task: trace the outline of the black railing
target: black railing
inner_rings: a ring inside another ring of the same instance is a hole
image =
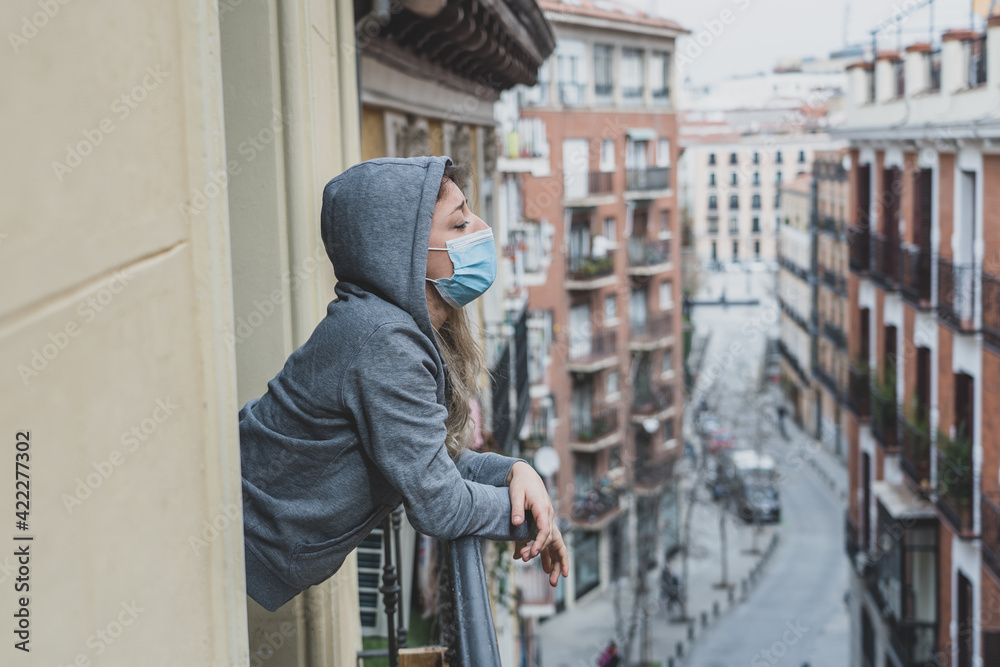
[[[824,321],[822,328],[823,333],[827,338],[831,342],[837,347],[842,350],[845,350],[847,346],[847,340],[845,332],[839,327],[829,321]]]
[[[503,349],[494,366],[490,370],[491,393],[493,409],[493,435],[502,453],[509,455],[512,451],[513,443],[517,433],[512,427],[510,411],[511,352],[509,343],[505,343]]]
[[[484,568],[481,540],[472,536],[460,538],[449,544],[455,625],[452,631],[457,633],[455,644],[457,666],[501,666],[501,661]]]
[[[939,318],[946,323],[963,331],[972,331],[974,327],[975,273],[975,266],[971,264],[955,264],[944,258],[938,258],[938,292],[937,313]]]
[[[515,323],[513,336],[515,349],[514,368],[514,374],[516,405],[514,412],[514,422],[511,429],[513,434],[519,434],[524,426],[530,406],[530,380],[527,327],[527,308],[525,307],[522,311],[520,316]]]
[[[613,511],[619,508],[619,497],[617,492],[610,488],[595,487],[578,494],[574,500],[573,509],[573,520],[588,522],[594,522]]]
[[[643,86],[622,86],[622,94],[624,99],[630,101],[641,101],[643,94]]]
[[[837,401],[840,401],[842,397],[842,391],[838,384],[836,378],[821,365],[817,364],[812,367],[812,371],[815,378],[820,381]]]
[[[894,450],[898,443],[898,435],[897,430],[898,424],[895,386],[880,388],[873,383],[871,387],[871,400],[872,410],[871,427],[873,436],[888,450]]]
[[[660,315],[648,317],[642,321],[630,321],[630,340],[638,343],[654,341],[669,336],[673,333],[673,320],[672,313],[661,313]]]
[[[931,254],[929,250],[913,246],[900,247],[900,286],[903,297],[915,306],[925,308],[930,306],[931,286]]]
[[[941,75],[941,50],[937,49],[928,53],[929,83],[928,92],[936,92],[940,91]]]
[[[664,190],[670,188],[670,167],[652,167],[641,169],[627,169],[626,174],[626,190],[633,191],[647,191]]]
[[[639,386],[635,388],[631,406],[633,415],[645,415],[654,414],[674,405],[674,386],[671,382],[662,384]]]
[[[896,239],[876,234],[871,234],[871,263],[870,270],[872,278],[883,285],[887,289],[895,289],[898,283],[898,269],[899,245]]]
[[[838,220],[832,216],[821,216],[819,219],[819,225],[821,230],[833,235],[837,235],[839,232]]]
[[[671,478],[673,472],[674,458],[669,458],[650,460],[648,459],[636,461],[634,476],[636,484],[643,487],[657,486],[666,482]]]
[[[870,267],[870,235],[868,227],[864,227],[850,226],[848,230],[849,246],[849,261],[850,269],[857,273],[867,273]]]
[[[870,415],[870,402],[869,373],[867,368],[859,368],[851,364],[848,372],[849,380],[849,384],[847,396],[847,404],[849,409],[860,419],[868,418]]]
[[[997,497],[983,493],[981,500],[981,527],[982,551],[983,559],[996,577],[1000,577],[1000,505],[997,501]]]
[[[614,253],[609,251],[607,255],[603,257],[582,256],[576,257],[568,257],[567,262],[567,278],[571,280],[580,281],[592,280],[614,274]]]
[[[900,457],[900,466],[903,471],[910,479],[914,488],[921,491],[929,490],[931,464],[930,436],[926,426],[917,425],[900,415],[899,430],[901,436]]]
[[[853,568],[853,562],[860,548],[858,529],[856,524],[851,517],[849,508],[845,512],[845,550]]]
[[[671,239],[653,241],[645,238],[631,237],[628,244],[629,267],[639,267],[663,264],[671,260]]]
[[[593,171],[588,173],[588,191],[589,195],[598,195],[611,194],[613,191],[613,171]]]
[[[809,378],[799,361],[791,352],[787,347],[783,341],[779,339],[777,343],[778,350],[780,354],[793,369],[805,385],[809,383]]]
[[[889,629],[890,640],[903,667],[923,667],[937,662],[936,640],[937,623],[932,621],[900,620],[893,623],[890,618]]]
[[[589,341],[589,345],[583,345],[578,343],[587,343],[586,338],[576,343],[571,335],[569,354],[569,363],[586,364],[617,354],[616,340],[617,336],[615,329],[602,329],[594,332]]]
[[[841,296],[846,295],[846,281],[845,276],[821,264],[819,264],[818,270],[821,280],[826,286]]]
[[[987,38],[985,34],[975,39],[969,41],[969,64],[968,83],[969,87],[975,87],[983,85],[987,83]]]
[[[578,442],[593,442],[613,432],[618,428],[619,420],[619,408],[615,405],[599,404],[593,407],[589,415],[590,419],[574,426],[574,439]]]
[[[982,326],[984,342],[995,350],[1000,351],[1000,279],[984,270],[982,274]]]
[[[940,513],[960,536],[969,536],[973,530],[973,509],[972,505],[973,489],[973,479],[970,461],[954,461],[939,450],[937,458],[937,482],[938,492],[937,507]]]

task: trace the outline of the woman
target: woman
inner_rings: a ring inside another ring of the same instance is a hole
[[[402,501],[411,524],[420,532],[446,541],[469,535],[516,542],[515,556],[527,561],[539,555],[552,585],[568,573],[568,558],[543,481],[524,460],[466,450],[473,429],[469,407],[483,363],[463,307],[490,287],[496,272],[495,247],[489,227],[471,212],[456,181],[456,169],[447,157],[385,158],[360,163],[328,182],[323,192],[321,235],[337,276],[336,295],[308,340],[292,353],[263,396],[248,401],[239,413],[243,485],[245,549],[248,595],[272,612],[302,590],[332,577],[349,553]]]

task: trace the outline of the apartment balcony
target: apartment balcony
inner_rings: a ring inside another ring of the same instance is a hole
[[[602,204],[615,203],[613,179],[615,171],[590,171],[592,172],[564,173],[564,206],[572,208],[592,208]]]
[[[829,235],[835,237],[839,237],[840,227],[836,218],[832,216],[820,216],[818,219],[818,224],[820,231],[824,232]]]
[[[567,273],[564,285],[567,290],[587,290],[598,289],[615,284],[618,278],[614,275],[615,265],[615,255],[613,251],[609,251],[604,257],[590,256],[567,257]]]
[[[1000,578],[1000,502],[1000,498],[995,495],[982,494],[981,503],[981,526],[982,554],[983,560],[996,577]]]
[[[984,343],[1000,353],[1000,279],[984,270],[982,274],[982,326]]]
[[[857,554],[860,549],[860,544],[858,527],[852,518],[849,509],[845,511],[845,551],[851,563],[853,569],[853,564]]]
[[[846,296],[846,280],[845,276],[820,264],[818,267],[818,273],[823,284],[836,293],[841,296]]]
[[[860,367],[850,364],[848,372],[849,384],[846,398],[848,408],[860,419],[867,419],[870,415],[870,403],[869,372],[867,367]]]
[[[900,415],[899,420],[899,433],[901,437],[900,456],[900,467],[909,480],[912,487],[920,493],[926,493],[930,490],[931,453],[929,432],[927,426],[914,423]]]
[[[940,448],[937,455],[937,509],[941,515],[961,537],[973,537],[973,471],[971,465],[971,457],[949,456]]]
[[[915,306],[922,309],[929,309],[931,297],[931,254],[929,250],[913,246],[903,246],[900,250],[900,288],[903,298]]]
[[[566,82],[562,82],[558,84],[559,99],[561,106],[574,107],[582,106],[585,102],[585,95],[586,87],[584,83]]]
[[[648,193],[670,190],[670,167],[627,168],[626,175],[626,198],[649,198]]]
[[[779,339],[777,343],[778,351],[781,356],[785,361],[795,372],[800,379],[802,384],[807,386],[809,383],[809,378],[798,359],[788,348],[784,341]]]
[[[822,329],[824,336],[840,350],[846,350],[847,346],[847,340],[845,332],[838,326],[828,321],[824,321],[823,324]]]
[[[602,526],[611,520],[619,511],[619,495],[617,491],[609,486],[598,483],[578,494],[574,500],[572,513],[574,522],[592,528],[596,528]]]
[[[819,364],[812,366],[813,376],[821,383],[838,402],[842,401],[843,395],[835,377]]]
[[[628,257],[629,261],[628,274],[636,276],[649,276],[669,269],[671,260],[671,239],[653,241],[645,238],[631,237],[628,244]]]
[[[599,451],[620,440],[619,425],[619,405],[601,403],[594,406],[585,419],[578,421],[574,420],[572,436],[570,447],[573,452],[590,453]]]
[[[629,348],[635,351],[652,350],[664,346],[669,343],[669,339],[673,334],[673,318],[671,312],[659,314],[640,321],[630,321]]]
[[[671,456],[666,458],[637,460],[634,471],[635,484],[639,491],[657,489],[669,482],[673,474],[673,469],[675,458]]]
[[[871,245],[869,227],[849,226],[848,230],[849,252],[849,264],[851,271],[860,274],[867,274],[870,268]]]
[[[667,382],[635,387],[631,407],[631,413],[633,417],[643,418],[653,416],[674,406],[675,390],[673,382]]]
[[[975,331],[974,316],[976,267],[972,264],[955,264],[944,258],[938,258],[938,293],[937,312],[938,318],[953,328],[961,332],[971,333]]]
[[[618,364],[617,333],[614,329],[603,329],[597,331],[590,336],[582,335],[574,335],[571,331],[568,359],[565,367],[569,372],[582,373],[594,373]]]
[[[887,624],[891,644],[903,667],[922,667],[937,662],[937,623],[905,619],[896,621],[891,619]]]
[[[870,234],[871,256],[870,273],[872,278],[888,290],[895,290],[898,286],[899,275],[898,277],[899,244],[897,240],[888,238],[877,234]]]
[[[871,420],[871,428],[873,436],[887,451],[895,451],[899,441],[897,429],[898,425],[896,395],[894,386],[888,387],[879,387],[873,382],[870,389],[872,411]]]

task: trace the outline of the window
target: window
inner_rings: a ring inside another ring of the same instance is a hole
[[[669,208],[664,210],[660,211],[660,222],[659,237],[662,239],[670,238],[672,235],[672,231],[670,221],[670,212]]]
[[[603,220],[602,229],[602,234],[607,240],[611,248],[617,246],[617,232],[616,217],[607,217]]]
[[[716,210],[718,206],[717,205],[717,195],[710,195],[709,197],[708,208],[711,210]]]
[[[619,375],[617,370],[612,370],[607,373],[605,381],[605,396],[608,397],[613,396],[619,393]]]
[[[780,208],[781,204],[781,195],[780,190],[775,196],[775,200],[774,207],[776,208]]]
[[[670,418],[664,421],[664,441],[668,442],[675,439],[674,419]]]
[[[800,150],[798,154],[798,162],[800,163],[804,163],[806,162],[806,158],[804,150]]]
[[[669,310],[673,308],[672,291],[672,283],[669,281],[660,282],[659,291],[659,302],[660,310],[663,311]]]
[[[557,69],[560,103],[565,106],[581,106],[584,102],[584,76],[583,59],[585,47],[582,42],[574,41],[560,41],[557,47]]]
[[[738,248],[739,250],[739,245],[738,241],[732,241],[732,259],[734,260],[738,259],[739,255]]]
[[[777,151],[775,157],[775,163],[777,164],[781,164],[782,162],[782,155],[781,151]]]
[[[709,187],[715,187],[716,185],[716,174],[713,172],[709,174],[709,184],[708,182]]]
[[[708,234],[718,234],[718,216],[713,216],[708,218]]]
[[[760,259],[760,241],[754,241],[754,255],[756,259]]]
[[[662,138],[658,140],[657,146],[656,165],[658,167],[668,167],[671,163],[670,144],[669,139]]]
[[[622,48],[622,94],[625,101],[633,103],[641,102],[644,90],[643,81],[643,65],[642,50],[633,48]]]
[[[737,163],[737,153],[733,152],[731,154],[730,152],[729,164],[732,165],[736,165]]]
[[[611,97],[613,90],[612,67],[612,54],[613,48],[611,45],[599,44],[594,44],[594,65],[595,95],[598,97]]]
[[[652,51],[650,60],[651,90],[654,102],[662,104],[668,103],[669,99],[669,53],[660,51]]]
[[[761,199],[759,194],[754,194],[752,197],[752,209],[760,209],[761,205]]]
[[[734,216],[729,219],[729,235],[735,235],[739,233],[739,229],[738,218]]]
[[[630,295],[629,310],[629,319],[630,327],[635,330],[644,328],[647,320],[647,297],[646,290],[644,287],[632,291]]]
[[[754,150],[753,154],[753,158],[752,159],[754,165],[759,164],[759,152]]]
[[[783,181],[782,173],[781,170],[777,170],[779,171],[776,171],[775,180],[776,184],[781,184]]]
[[[615,170],[615,156],[614,141],[611,139],[605,139],[601,142],[599,167],[601,172],[610,172]]]
[[[612,294],[613,295],[607,295],[604,300],[604,318],[606,324],[617,319],[617,296]]]
[[[537,85],[530,88],[521,88],[519,95],[519,103],[523,106],[527,107],[532,106],[547,105],[549,102],[549,88],[552,60],[548,60],[539,67],[537,77]]]
[[[755,187],[760,185],[760,175],[758,171],[753,172],[753,179],[752,183]]]
[[[669,373],[673,370],[672,357],[672,348],[666,348],[663,353],[662,364],[662,373]]]
[[[752,219],[752,233],[760,233],[760,220],[759,216],[754,216]]]
[[[625,165],[626,169],[646,169],[649,147],[649,142],[645,140],[638,140],[628,139],[626,144]]]
[[[710,165],[714,165],[716,164],[716,160],[715,153],[709,153],[709,159],[708,164]]]
[[[712,240],[711,245],[711,258],[713,261],[718,259],[717,252],[717,242]]]
[[[732,172],[731,174],[730,185],[735,186],[739,185],[738,184],[738,176],[737,172]]]
[[[734,195],[730,195],[729,202],[729,209],[739,209],[739,200],[738,195],[732,194]]]

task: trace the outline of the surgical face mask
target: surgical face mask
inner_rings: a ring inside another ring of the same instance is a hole
[[[460,308],[482,295],[494,281],[497,271],[497,259],[492,230],[490,228],[446,242],[446,248],[429,247],[429,250],[444,250],[448,252],[454,266],[453,277],[440,279],[427,279],[434,284],[438,292],[446,302],[454,308]]]

